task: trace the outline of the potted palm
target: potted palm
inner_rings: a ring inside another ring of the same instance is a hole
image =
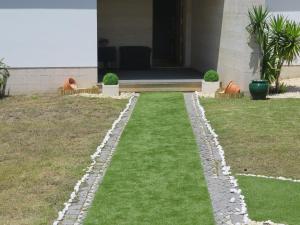
[[[8,78],[10,74],[9,75],[8,67],[3,61],[3,59],[1,59],[0,62],[0,98],[3,98],[5,95],[6,86]]]
[[[247,27],[248,32],[254,37],[260,49],[262,55],[261,60],[261,80],[255,80],[248,86],[253,99],[266,99],[271,84],[275,84],[274,90],[278,93],[280,89],[280,76],[282,67],[285,63],[290,65],[300,53],[300,25],[297,23],[288,19],[281,15],[274,16],[270,16],[268,11],[261,6],[255,7],[249,12],[250,23]]]
[[[102,86],[102,91],[103,95],[105,95],[111,97],[119,96],[119,79],[117,75],[113,73],[108,73],[104,76]]]
[[[210,70],[206,72],[204,76],[204,80],[202,84],[202,91],[204,94],[211,95],[215,95],[216,91],[220,88],[219,75],[215,70]]]

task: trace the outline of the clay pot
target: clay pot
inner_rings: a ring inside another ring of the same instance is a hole
[[[228,94],[239,94],[241,91],[239,86],[233,83],[235,82],[231,81],[227,86],[225,90],[225,93]]]
[[[70,78],[69,78],[65,80],[64,85],[64,90],[76,90],[77,88],[77,84],[75,80],[76,79]]]
[[[264,80],[253,80],[249,85],[249,89],[253,100],[266,100],[266,97],[268,93],[269,89],[269,85],[268,81]]]

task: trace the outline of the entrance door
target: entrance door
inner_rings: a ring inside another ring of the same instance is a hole
[[[153,8],[153,67],[168,67],[181,66],[183,59],[183,48],[182,21],[183,13],[182,0],[153,0],[154,3]]]

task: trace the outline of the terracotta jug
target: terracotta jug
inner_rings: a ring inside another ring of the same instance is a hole
[[[69,78],[65,80],[64,85],[64,90],[76,90],[77,88],[77,84],[75,80],[76,79],[70,78]]]
[[[241,91],[239,86],[233,83],[235,82],[231,81],[230,82],[227,86],[225,90],[225,94],[239,94],[240,92]]]

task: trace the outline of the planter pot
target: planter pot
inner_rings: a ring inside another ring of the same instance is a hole
[[[239,94],[241,91],[239,86],[233,83],[235,82],[231,81],[230,82],[227,86],[225,90],[225,93],[228,94]]]
[[[202,84],[202,92],[205,94],[211,95],[215,95],[216,91],[220,88],[220,82],[209,82],[203,81]]]
[[[119,85],[106,85],[102,84],[102,94],[106,96],[113,97],[119,96]]]
[[[67,78],[64,83],[64,89],[65,91],[72,90],[76,90],[77,88],[77,84],[75,80],[76,79],[71,78]]]
[[[266,100],[266,97],[268,93],[269,89],[269,85],[268,81],[264,80],[253,80],[249,85],[249,89],[253,100]]]

